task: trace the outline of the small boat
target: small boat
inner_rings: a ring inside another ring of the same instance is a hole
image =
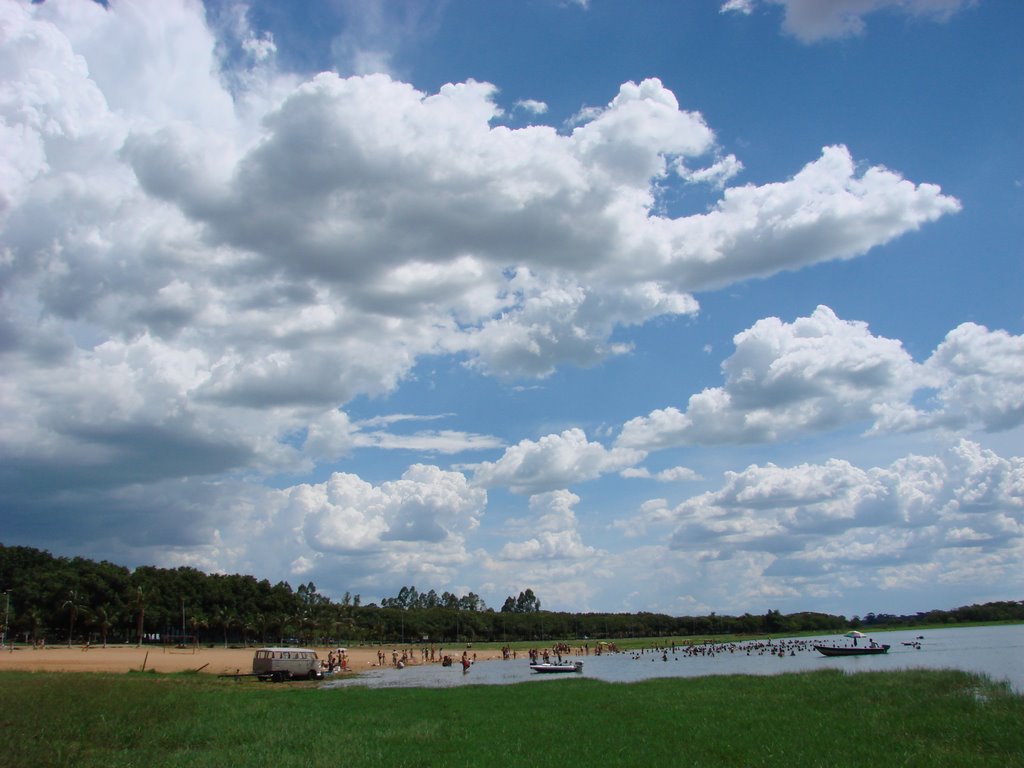
[[[541,673],[563,673],[582,672],[583,666],[583,661],[567,661],[556,663],[538,663],[529,665],[531,670]]]
[[[870,655],[885,654],[889,649],[890,645],[862,646],[848,646],[840,647],[834,646],[814,645],[815,650],[826,656],[839,656]]]

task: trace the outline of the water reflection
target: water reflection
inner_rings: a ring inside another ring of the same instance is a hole
[[[764,641],[714,646],[714,651],[691,656],[682,650],[631,652],[573,657],[585,661],[582,676],[609,682],[634,682],[650,678],[740,674],[765,675],[833,668],[851,672],[927,668],[952,668],[985,674],[996,680],[1008,680],[1016,692],[1024,694],[1024,625],[1012,625],[879,633],[874,639],[892,646],[886,655],[831,658],[823,657],[810,646],[816,643],[848,645],[851,641],[837,634],[813,638],[781,638],[771,640],[776,654],[770,653]],[[555,684],[560,680],[579,678],[579,674],[540,675],[530,670],[526,658],[513,661],[489,661],[477,663],[465,674],[459,666],[444,668],[437,664],[394,669],[372,670],[357,676],[324,683],[327,688],[352,685],[375,687],[450,687],[462,685],[500,685],[516,683]],[[780,656],[778,648],[786,648]]]

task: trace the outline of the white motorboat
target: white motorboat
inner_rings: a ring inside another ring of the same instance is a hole
[[[566,661],[555,663],[533,663],[529,665],[531,670],[541,673],[563,673],[582,672],[583,666],[583,661]]]

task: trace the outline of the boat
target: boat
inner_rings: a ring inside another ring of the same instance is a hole
[[[839,656],[870,655],[885,654],[891,646],[887,645],[865,646],[834,646],[814,645],[815,650],[826,656]]]
[[[529,665],[531,670],[540,673],[565,673],[582,672],[583,666],[583,661],[565,661],[567,662],[549,663],[537,663]]]

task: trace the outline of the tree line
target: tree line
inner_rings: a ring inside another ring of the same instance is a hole
[[[23,642],[74,643],[256,644],[451,643],[486,641],[509,642],[639,637],[826,632],[858,626],[997,620],[1024,620],[1024,602],[995,603],[905,616],[867,614],[863,619],[813,612],[786,614],[771,609],[764,614],[677,616],[655,613],[572,613],[541,610],[541,601],[530,588],[507,598],[497,612],[473,592],[462,596],[404,585],[396,596],[364,605],[360,595],[347,593],[338,601],[320,593],[313,582],[293,586],[248,575],[207,574],[191,567],[161,568],[146,566],[131,569],[105,561],[59,557],[35,548],[0,545],[0,609],[4,620],[3,635]]]

